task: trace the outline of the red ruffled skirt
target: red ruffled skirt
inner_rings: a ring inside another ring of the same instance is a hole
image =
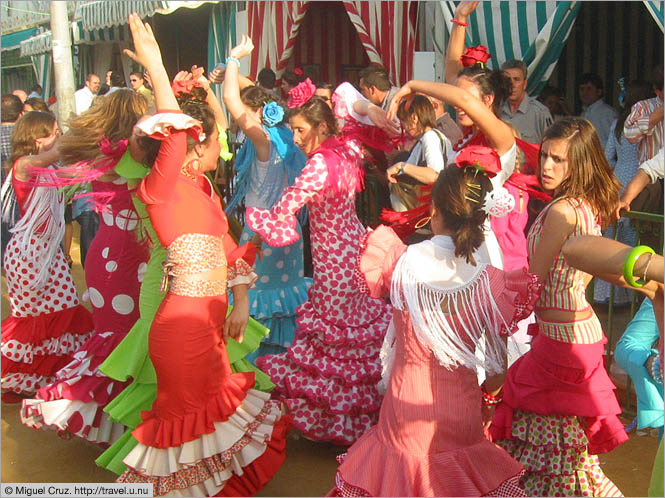
[[[149,351],[157,376],[157,396],[151,410],[142,413],[142,421],[132,433],[139,443],[122,461],[130,468],[118,478],[118,482],[152,482],[156,497],[169,493],[184,496],[245,496],[257,493],[273,476],[285,459],[286,435],[291,422],[290,417],[284,416],[278,404],[269,400],[269,394],[254,390],[254,373],[232,373],[221,334],[227,307],[226,296],[192,297],[168,294],[160,306],[150,330]]]
[[[497,406],[489,432],[492,439],[505,449],[526,468],[526,475],[521,479],[527,492],[535,496],[621,496],[620,490],[601,471],[597,454],[610,451],[629,438],[617,416],[621,410],[614,394],[614,387],[603,365],[603,350],[606,339],[595,344],[575,344],[556,341],[539,334],[533,340],[531,350],[515,362],[509,369],[503,390],[503,402]]]
[[[39,263],[23,256],[16,239],[12,237],[7,247],[4,262],[7,286],[11,307],[11,315],[1,322],[1,346],[2,355],[1,370],[1,386],[3,391],[32,395],[41,387],[55,380],[55,373],[70,362],[73,355],[88,338],[94,329],[91,313],[80,305],[69,268],[61,251],[56,252],[55,262],[49,269],[49,276],[45,285],[37,289],[31,287],[36,278]]]

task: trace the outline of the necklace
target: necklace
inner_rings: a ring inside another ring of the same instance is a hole
[[[201,175],[198,175],[194,174],[188,166],[188,164],[182,166],[180,171],[182,175],[196,182],[198,182],[198,177]]]

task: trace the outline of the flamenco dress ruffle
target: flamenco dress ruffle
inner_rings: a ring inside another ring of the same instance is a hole
[[[603,366],[603,351],[606,340],[593,344],[571,344],[553,340],[539,333],[533,340],[531,351],[520,358],[509,369],[503,391],[503,402],[497,407],[490,430],[491,437],[525,467],[526,474],[522,480],[527,492],[534,496],[623,496],[600,468],[598,454],[608,452],[628,439],[623,426],[617,416],[621,412],[614,393],[614,387]]]
[[[354,211],[359,153],[356,149],[333,138],[320,148],[323,152],[312,156],[293,186],[286,189],[280,201],[270,210],[247,208],[247,224],[272,246],[287,246],[300,239],[296,214],[306,202],[309,211],[314,271],[313,284],[308,293],[309,300],[297,308],[297,327],[293,345],[284,354],[263,356],[257,359],[257,366],[266,372],[276,385],[273,395],[287,405],[288,411],[294,418],[294,424],[307,438],[332,442],[342,445],[350,445],[377,422],[382,397],[376,386],[380,378],[379,351],[392,315],[390,306],[385,302],[360,293],[353,280],[360,239],[365,232]],[[337,178],[347,191],[341,192],[321,187]]]
[[[2,332],[1,346],[2,356],[2,391],[32,396],[40,388],[54,381],[56,372],[68,364],[74,354],[91,335],[94,328],[91,314],[79,302],[70,272],[63,254],[59,249],[45,288],[36,290],[29,288],[29,282],[34,276],[37,263],[21,257],[15,240],[11,239],[6,249],[4,265],[12,312],[1,324]]]
[[[303,253],[303,244],[301,240],[288,246],[282,247],[273,247],[264,243],[262,250],[262,258],[255,263],[255,271],[259,277],[254,288],[249,289],[250,315],[269,330],[268,335],[262,340],[259,348],[246,358],[254,363],[257,357],[266,355],[283,353],[294,341],[296,327],[297,307],[308,300],[308,290],[312,284],[312,278],[304,278]],[[255,233],[245,225],[240,241],[241,244],[248,242]]]
[[[431,350],[419,341],[408,312],[395,309],[395,334],[394,353],[387,354],[395,362],[385,370],[389,380],[378,423],[370,429],[344,454],[337,457],[340,464],[336,477],[335,487],[327,496],[527,496],[518,483],[524,469],[508,453],[486,439],[483,432],[480,405],[481,398],[475,371],[469,367],[444,368]],[[531,312],[539,294],[539,284],[532,276],[520,271],[505,273],[490,267],[486,270],[490,289],[502,317],[494,321],[496,329],[488,332],[505,334],[516,329],[518,322]],[[363,250],[359,267],[371,296],[382,295],[391,288],[394,268],[406,249],[394,232],[386,227],[380,227],[371,233]],[[463,328],[457,321],[453,321],[453,331]],[[501,331],[499,323],[505,323],[507,328]],[[421,244],[435,244],[440,242],[427,241]],[[475,299],[482,300],[480,293]]]
[[[151,255],[146,267],[139,298],[140,317],[124,339],[111,353],[101,365],[99,370],[105,375],[122,383],[131,379],[131,383],[107,404],[104,411],[111,420],[126,427],[125,433],[95,460],[98,465],[119,475],[128,469],[122,461],[126,456],[138,443],[131,433],[141,421],[140,412],[150,409],[155,399],[157,390],[155,370],[149,357],[148,346],[148,335],[152,321],[165,295],[160,290],[166,251],[161,244],[150,223],[144,204],[134,196],[133,202],[142,224],[152,243]],[[226,346],[233,372],[255,372],[256,389],[269,392],[274,386],[267,375],[252,365],[245,357],[257,348],[262,337],[267,334],[267,330],[250,318],[242,345],[231,339]],[[150,170],[139,163],[121,160],[115,171],[130,179],[130,183],[147,175]]]
[[[23,402],[21,417],[24,424],[35,429],[46,427],[55,428],[63,437],[78,436],[105,447],[117,440],[126,429],[123,425],[110,421],[107,414],[103,412],[104,406],[124,389],[128,383],[115,381],[99,371],[99,366],[124,338],[129,330],[139,317],[138,298],[148,256],[147,248],[137,240],[138,216],[132,205],[125,178],[120,178],[112,182],[92,181],[94,192],[112,193],[112,198],[100,214],[100,228],[91,245],[86,260],[86,278],[96,332],[76,353],[73,360],[56,374],[56,381],[38,391],[35,398]]]

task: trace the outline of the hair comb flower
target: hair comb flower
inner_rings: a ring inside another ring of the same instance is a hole
[[[284,117],[284,110],[276,101],[272,101],[263,106],[262,115],[262,119],[264,124],[269,127],[274,127],[282,121]]]
[[[477,63],[484,67],[485,63],[491,58],[492,54],[489,53],[487,47],[480,45],[473,47],[467,47],[464,53],[461,58],[461,62],[464,67],[472,66]]]
[[[310,78],[306,78],[305,80],[297,85],[288,92],[289,97],[287,105],[290,109],[300,107],[310,100],[314,94],[316,89]]]
[[[302,69],[298,67],[293,70],[293,73],[299,76],[303,76],[303,74],[304,74]]]
[[[468,182],[465,198],[470,201],[480,205],[480,209],[490,216],[498,217],[502,217],[512,212],[515,206],[515,199],[505,187],[499,187],[487,192],[481,204],[481,195],[482,187],[478,184],[472,182]],[[456,165],[460,168],[473,168],[476,174],[481,173],[491,178],[501,171],[501,164],[499,156],[492,148],[486,146],[474,145],[466,147],[460,151],[456,158]]]
[[[470,167],[474,168],[478,171],[484,173],[491,178],[502,170],[499,156],[494,149],[486,146],[476,145],[471,145],[462,149],[456,157],[456,165],[460,168],[465,168]]]

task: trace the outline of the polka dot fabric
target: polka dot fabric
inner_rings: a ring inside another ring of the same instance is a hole
[[[54,374],[71,360],[73,354],[92,333],[93,326],[91,314],[80,304],[70,270],[61,251],[56,252],[55,263],[51,266],[46,284],[40,288],[35,288],[34,283],[39,262],[31,259],[28,254],[44,250],[41,242],[33,238],[26,254],[21,252],[16,234],[9,240],[3,261],[11,309],[11,315],[2,322],[2,336],[0,348],[2,352],[2,390],[31,395],[38,389],[54,380]]]
[[[79,348],[70,364],[56,374],[57,381],[40,389],[35,400],[28,400],[23,402],[22,423],[34,428],[51,425],[67,436],[73,434],[104,446],[114,442],[124,431],[125,427],[111,422],[103,414],[102,410],[130,381],[118,382],[105,376],[98,370],[99,366],[121,341],[139,317],[138,300],[141,282],[140,267],[148,261],[148,249],[139,243],[135,231],[138,225],[138,217],[127,191],[127,183],[93,181],[94,192],[109,192],[115,194],[100,215],[100,227],[88,251],[85,268],[86,280],[96,333]],[[51,416],[56,405],[58,416]]]
[[[308,437],[317,440],[326,440],[345,445],[351,444],[376,422],[382,398],[375,386],[380,377],[379,352],[392,312],[385,302],[361,294],[353,279],[359,244],[365,230],[355,214],[355,193],[358,182],[359,156],[356,149],[335,141],[333,146],[324,144],[326,154],[313,154],[292,187],[286,189],[280,201],[270,210],[248,209],[247,224],[270,244],[277,247],[293,243],[300,237],[294,230],[295,215],[305,203],[309,209],[314,275],[314,284],[309,290],[309,300],[297,309],[297,326],[294,343],[285,354],[265,356],[257,360],[257,366],[269,374],[276,386],[276,393],[285,402],[294,418],[294,425]],[[331,167],[334,172],[336,188],[327,188]],[[337,158],[337,164],[327,164],[332,158]]]
[[[607,478],[601,469],[598,456],[589,454],[587,450],[588,441],[585,434],[584,429],[576,416],[552,415],[540,415],[516,409],[514,413],[512,427],[513,439],[501,440],[496,442],[507,451],[524,466],[526,473],[521,479],[528,496],[623,496],[616,486]]]
[[[298,240],[292,244],[281,247],[273,247],[264,243],[262,247],[263,258],[255,260],[254,270],[258,276],[255,286],[248,290],[250,306],[250,315],[271,331],[261,342],[259,349],[247,358],[251,360],[269,353],[280,353],[293,344],[296,327],[296,309],[308,299],[308,290],[312,284],[312,279],[304,277],[303,254],[303,240]],[[239,240],[241,245],[249,241],[254,234],[246,225]],[[299,225],[295,229],[301,234]],[[232,295],[229,302],[233,304]]]

